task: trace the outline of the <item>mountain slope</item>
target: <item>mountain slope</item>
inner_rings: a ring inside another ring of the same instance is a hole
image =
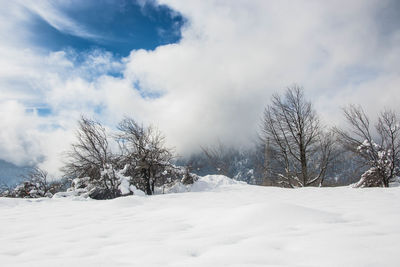
[[[25,167],[20,167],[13,164],[0,159],[0,185],[3,184],[10,186],[14,185],[21,181],[22,180],[21,176],[25,175],[29,172],[30,168],[30,167],[23,166]]]

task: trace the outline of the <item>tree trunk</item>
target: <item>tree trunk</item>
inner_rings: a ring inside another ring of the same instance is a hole
[[[300,152],[301,170],[302,174],[303,184],[304,187],[307,186],[308,178],[307,161],[305,149],[302,142],[300,142]]]
[[[385,178],[383,180],[384,187],[389,187],[389,179]]]
[[[145,173],[146,185],[146,194],[148,195],[152,195],[153,192],[151,186],[151,181],[150,172],[149,170],[145,170],[144,173]]]

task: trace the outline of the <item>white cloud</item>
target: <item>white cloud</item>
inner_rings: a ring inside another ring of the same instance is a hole
[[[76,36],[85,38],[90,39],[104,39],[101,35],[96,34],[86,28],[85,26],[81,25],[63,13],[59,8],[63,6],[62,4],[68,3],[68,1],[59,1],[39,0],[34,1],[18,1],[18,3],[26,8],[35,14],[39,16],[51,26],[59,31]],[[79,3],[73,3],[77,5]]]
[[[399,48],[398,33],[394,32],[387,36],[380,36],[375,13],[386,4],[381,1],[337,1],[328,3],[319,1],[206,1],[172,1],[162,1],[189,18],[190,23],[183,33],[183,39],[179,44],[160,47],[154,51],[133,51],[128,62],[126,72],[128,78],[140,80],[142,87],[164,91],[166,96],[154,102],[157,112],[153,112],[151,120],[160,124],[176,144],[184,144],[185,148],[193,149],[203,142],[214,140],[217,136],[232,143],[241,143],[255,135],[260,115],[271,94],[278,91],[295,82],[303,84],[325,118],[339,117],[341,108],[346,102],[365,103],[368,109],[375,112],[377,103],[395,108],[399,98],[391,88],[398,87]],[[384,101],[381,93],[388,95],[391,100]],[[392,46],[387,46],[388,41],[392,42]],[[385,77],[393,77],[388,82]],[[379,97],[382,101],[372,101]]]
[[[131,55],[121,61],[109,54],[97,51],[84,55],[84,64],[76,64],[73,51],[63,51],[47,54],[38,52],[29,44],[22,50],[20,46],[13,48],[13,40],[0,46],[0,71],[0,103],[7,103],[2,110],[7,126],[0,130],[0,136],[5,136],[11,141],[1,143],[0,150],[6,159],[19,162],[46,156],[43,166],[55,170],[59,163],[58,153],[67,147],[71,139],[75,121],[82,112],[99,119],[109,126],[113,126],[125,115],[133,116],[137,120],[156,124],[166,135],[170,146],[176,147],[178,152],[184,153],[198,149],[200,145],[220,139],[232,144],[250,143],[255,136],[260,116],[272,93],[279,92],[294,82],[304,85],[307,95],[315,101],[316,106],[328,124],[338,123],[341,119],[340,108],[347,103],[363,104],[372,115],[386,105],[398,110],[400,78],[400,31],[395,27],[389,31],[380,27],[378,14],[384,14],[393,2],[373,0],[361,1],[219,1],[215,0],[191,1],[159,0],[183,14],[189,21],[183,30],[183,38],[179,43],[159,47],[153,51],[132,51]],[[54,111],[49,117],[42,117],[24,112],[22,108],[33,103],[44,103]],[[142,98],[143,92],[161,94],[159,98]],[[112,77],[107,72],[123,70],[124,77]],[[22,18],[7,28],[21,27]],[[59,124],[59,128],[50,128],[53,123]],[[0,27],[0,37],[6,31]],[[25,135],[22,129],[27,129],[30,134]],[[139,83],[141,92],[134,88]],[[40,138],[46,138],[47,142],[41,142]],[[34,145],[28,149],[27,142]]]

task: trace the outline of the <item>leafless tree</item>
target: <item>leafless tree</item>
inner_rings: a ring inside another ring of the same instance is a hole
[[[76,142],[72,144],[71,149],[67,154],[68,161],[63,169],[64,172],[67,177],[80,178],[88,177],[88,181],[101,191],[94,192],[92,193],[102,195],[97,198],[113,198],[119,195],[118,186],[118,180],[113,172],[108,171],[105,174],[104,170],[114,170],[110,165],[112,165],[114,160],[114,156],[111,151],[105,129],[99,122],[82,117],[81,118],[78,123],[78,129],[76,134],[77,140]]]
[[[283,96],[277,94],[272,97],[272,103],[265,110],[261,125],[261,138],[265,143],[268,142],[271,150],[272,148],[275,161],[279,164],[274,173],[279,177],[279,182],[285,186],[292,187],[303,187],[322,183],[331,159],[334,146],[332,134],[324,132],[319,119],[313,107],[311,102],[306,100],[304,96],[304,89],[296,85],[287,88]]]
[[[363,176],[359,183],[359,186],[377,185],[381,185],[385,187],[389,187],[389,182],[398,174],[399,168],[400,142],[400,120],[396,113],[390,110],[387,110],[379,114],[378,121],[373,129],[371,125],[368,117],[360,106],[351,105],[344,109],[344,114],[350,128],[346,130],[335,128],[339,140],[344,148],[357,155],[364,160],[364,164],[370,168]]]
[[[154,194],[154,187],[164,171],[173,168],[171,161],[174,157],[172,149],[165,147],[165,138],[160,132],[151,126],[147,127],[140,125],[131,118],[126,118],[118,124],[119,134],[116,136],[122,152],[120,159],[120,164],[130,166],[125,174],[130,176],[134,181],[131,182],[142,189],[149,195]]]

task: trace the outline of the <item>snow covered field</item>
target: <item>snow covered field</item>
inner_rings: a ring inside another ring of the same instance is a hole
[[[239,184],[220,176],[203,177],[193,188],[194,192],[143,197],[133,196],[104,201],[85,201],[68,198],[31,200],[15,199],[0,199],[0,266],[7,266],[399,266],[400,234],[400,188],[353,189],[349,188],[308,188],[295,190]]]

